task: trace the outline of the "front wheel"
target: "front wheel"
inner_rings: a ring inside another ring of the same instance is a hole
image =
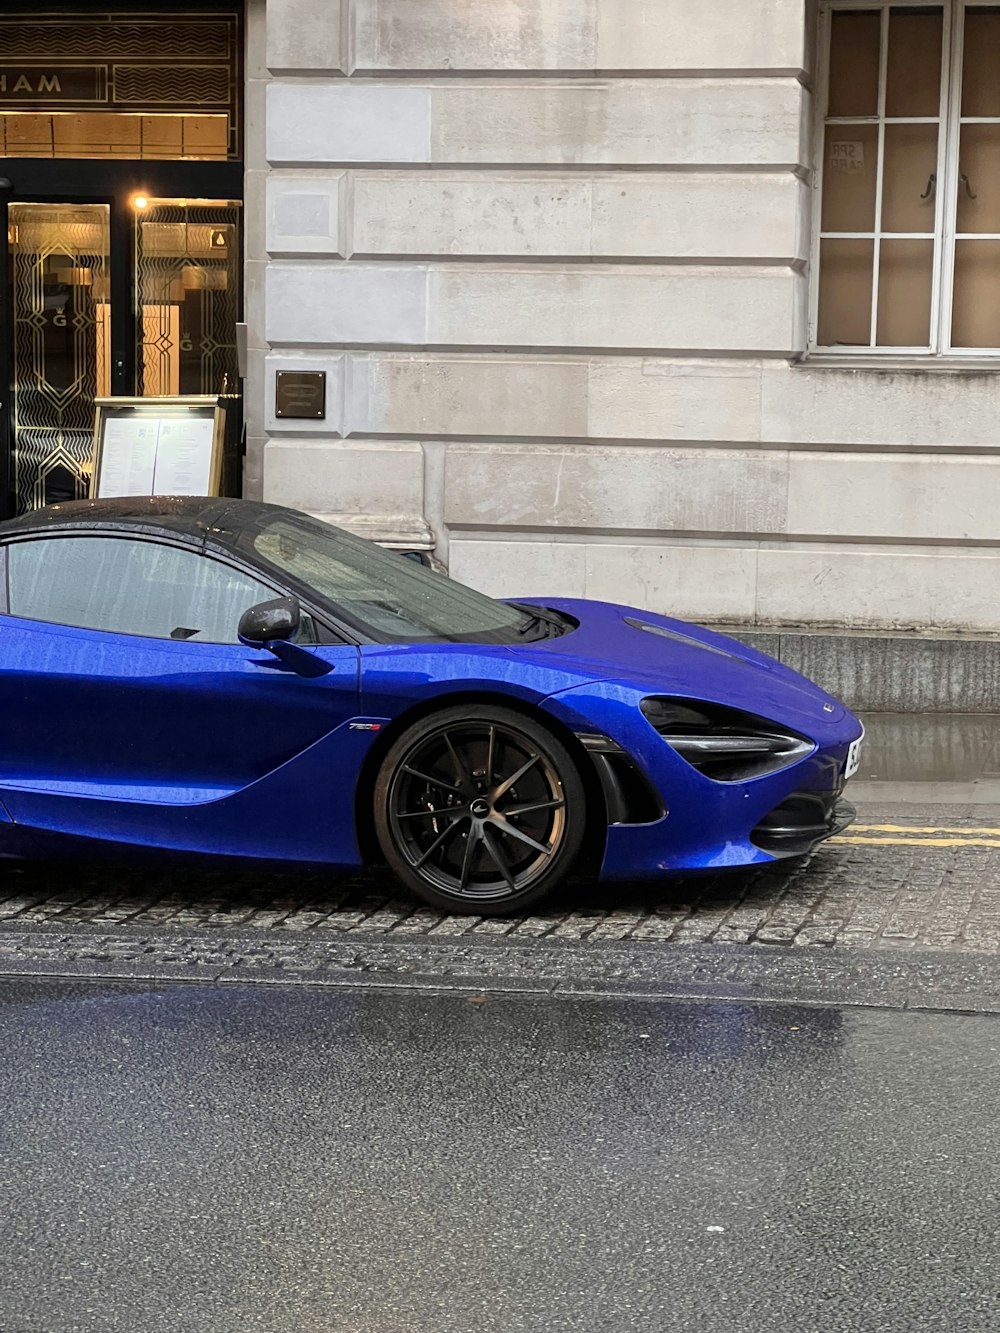
[[[486,915],[514,912],[537,902],[566,877],[577,857],[584,834],[586,798],[580,774],[569,752],[545,727],[511,709],[486,705],[474,708],[450,707],[416,722],[391,747],[379,771],[375,793],[375,825],[381,849],[392,870],[421,897],[437,907]]]

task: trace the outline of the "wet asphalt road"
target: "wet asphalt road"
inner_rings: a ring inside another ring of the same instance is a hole
[[[6,1333],[347,1333],[683,1333],[994,1330],[999,1326],[1000,1018],[819,1008],[420,993],[35,981],[0,986],[0,1327]]]

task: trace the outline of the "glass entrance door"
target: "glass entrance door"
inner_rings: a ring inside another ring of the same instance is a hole
[[[10,373],[11,377],[10,508],[16,513],[88,495],[91,477],[95,398],[123,392],[143,396],[234,393],[238,379],[236,332],[240,303],[240,205],[238,201],[161,199],[133,193],[113,205],[101,202],[10,202],[8,206],[8,280],[11,291]]]
[[[10,203],[8,220],[9,272],[12,291],[12,484],[14,508],[20,513],[48,503],[86,497],[90,481],[95,397],[110,393],[110,206],[98,203],[24,203]]]
[[[239,315],[240,203],[235,201],[154,199],[142,197],[133,200],[135,219],[134,248],[134,281],[136,305],[136,395],[149,396],[175,394],[218,394],[235,385],[238,375],[236,326]]]

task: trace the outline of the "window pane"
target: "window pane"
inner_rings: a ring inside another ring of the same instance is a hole
[[[275,596],[273,589],[221,563],[192,552],[148,542],[103,537],[62,537],[11,544],[8,551],[10,613],[14,615],[77,627],[158,638],[192,639],[220,643],[236,643],[238,619],[247,608]]]
[[[957,241],[956,245],[952,337],[952,346],[960,348],[1000,348],[1000,241],[994,240]]]
[[[936,192],[932,179],[937,173],[938,126],[929,124],[888,124],[885,131],[885,164],[882,201],[882,230],[890,232],[934,232]]]
[[[960,179],[957,212],[957,228],[959,232],[985,232],[1000,233],[1000,124],[979,124],[964,124],[961,129],[960,174],[966,179]],[[1000,82],[1000,64],[995,78]]]
[[[931,240],[884,240],[881,245],[878,301],[877,346],[924,347],[930,344],[930,319],[934,246]]]
[[[943,18],[941,9],[922,9],[910,10],[893,8],[890,12],[889,39],[885,114],[889,117],[916,116],[938,116],[940,112]]]
[[[870,240],[822,240],[821,247],[818,328],[818,343],[822,346],[870,346],[870,337],[874,242]]]
[[[1000,8],[984,8],[966,8],[962,100],[962,116],[1000,116],[1000,63],[997,56],[1000,51]]]
[[[875,116],[878,111],[878,86],[880,51],[881,19],[879,11],[833,12],[831,24],[831,43],[828,116]]]
[[[878,152],[878,125],[855,124],[827,126],[822,209],[822,230],[847,232],[874,231]]]

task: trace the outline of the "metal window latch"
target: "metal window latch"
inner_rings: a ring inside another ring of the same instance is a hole
[[[934,194],[936,187],[936,173],[931,173],[928,179],[926,190],[920,196],[920,200],[928,200]]]
[[[961,173],[959,179],[964,186],[967,194],[970,199],[974,200],[978,198],[977,194],[973,192],[969,176],[965,173]]]

